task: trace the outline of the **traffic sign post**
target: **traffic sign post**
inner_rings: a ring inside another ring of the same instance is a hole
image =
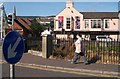
[[[14,78],[14,65],[15,63],[16,65],[17,61],[18,63],[21,58],[23,54],[25,48],[24,41],[22,37],[19,33],[15,31],[12,31],[8,33],[5,38],[3,44],[3,49],[2,47],[3,51],[3,55],[6,61],[10,64],[11,64],[10,67],[10,78],[14,79],[12,78]]]
[[[14,64],[10,64],[10,79],[15,79],[15,65]]]

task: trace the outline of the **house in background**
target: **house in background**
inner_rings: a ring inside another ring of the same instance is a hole
[[[119,16],[118,18],[119,12],[80,12],[75,9],[74,8],[73,2],[71,1],[67,1],[66,3],[66,7],[59,13],[58,13],[54,19],[54,31],[56,34],[57,38],[64,38],[64,37],[66,38],[68,33],[75,33],[73,34],[81,33],[84,38],[87,38],[92,40],[96,40],[96,36],[101,35],[105,35],[117,40],[119,37],[119,30],[120,26],[118,25],[119,21]],[[60,33],[62,32],[60,31],[65,31],[64,34],[64,35]]]
[[[47,17],[43,16],[45,17],[40,17],[36,18],[37,22],[43,25],[47,25],[48,24],[49,26],[52,20],[53,22],[54,16],[45,16]]]

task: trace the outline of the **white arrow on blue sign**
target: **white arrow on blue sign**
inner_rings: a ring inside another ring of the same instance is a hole
[[[25,47],[24,41],[22,37],[19,33],[15,31],[12,31],[8,33],[5,38],[3,44],[3,49],[2,47],[3,51],[3,54],[5,59],[8,63],[13,64],[17,63],[21,58],[23,54]]]

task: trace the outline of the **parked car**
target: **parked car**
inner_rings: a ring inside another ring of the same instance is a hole
[[[106,42],[111,41],[112,41],[112,38],[108,36],[102,35],[98,35],[100,36],[96,36],[96,41],[108,41]]]

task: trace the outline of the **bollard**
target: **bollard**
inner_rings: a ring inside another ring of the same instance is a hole
[[[50,55],[52,55],[52,36],[50,35],[45,35],[47,36],[42,36],[42,57],[45,58],[49,58]]]

